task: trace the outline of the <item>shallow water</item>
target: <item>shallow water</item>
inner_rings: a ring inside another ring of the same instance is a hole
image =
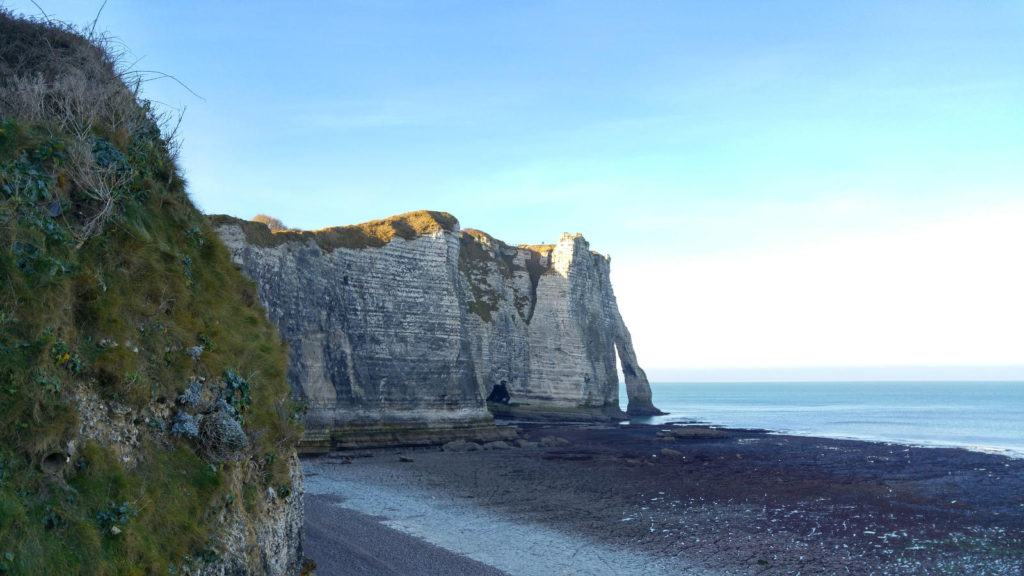
[[[797,383],[652,383],[654,405],[670,415],[633,420],[637,422],[656,424],[689,419],[730,427],[759,428],[790,434],[889,442],[913,445],[958,447],[1024,457],[1024,382],[801,382]],[[620,403],[626,405],[624,387],[620,387]]]

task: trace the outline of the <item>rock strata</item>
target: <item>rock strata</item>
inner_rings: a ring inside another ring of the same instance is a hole
[[[555,245],[513,247],[477,230],[461,230],[453,216],[437,212],[416,212],[359,225],[311,232],[289,231],[271,232],[262,224],[217,215],[212,222],[237,263],[257,283],[259,298],[292,351],[288,377],[297,396],[306,401],[306,446],[326,448],[348,445],[442,443],[456,437],[471,437],[482,442],[515,439],[514,433],[494,431],[492,415],[563,420],[602,420],[625,417],[618,403],[617,357],[621,361],[629,399],[629,415],[660,413],[652,405],[649,383],[636,358],[628,330],[619,313],[609,277],[609,258],[591,251],[583,236],[564,234]]]

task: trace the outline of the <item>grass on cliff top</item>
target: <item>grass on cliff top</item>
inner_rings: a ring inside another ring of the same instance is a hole
[[[493,245],[506,246],[506,244],[486,232],[476,229],[470,228],[466,228],[461,231],[464,236],[467,236],[482,244],[488,244]]]
[[[257,300],[255,288],[232,264],[229,253],[187,196],[157,114],[126,85],[110,53],[65,26],[15,19],[0,9],[0,361],[0,574],[166,574],[216,557],[215,540],[225,511],[259,514],[258,504],[243,509],[243,485],[282,490],[289,481],[288,458],[299,436],[285,376],[287,353]],[[238,416],[247,444],[226,459],[214,458],[201,441],[171,434],[179,397],[193,379],[204,378],[207,397],[238,387]],[[98,408],[87,421],[81,410],[83,396],[95,398]]]
[[[522,244],[517,246],[517,247],[521,249],[539,253],[543,255],[550,252],[554,250],[556,246],[555,244],[551,244],[531,245]]]
[[[265,223],[243,220],[225,215],[213,215],[209,217],[213,226],[231,224],[240,226],[245,234],[247,242],[259,246],[275,246],[288,242],[312,239],[326,252],[340,247],[354,249],[384,246],[397,236],[410,241],[418,236],[432,234],[442,230],[450,232],[454,231],[458,225],[457,219],[449,213],[433,211],[414,211],[364,223],[346,226],[331,227],[313,231],[291,230],[272,231]]]

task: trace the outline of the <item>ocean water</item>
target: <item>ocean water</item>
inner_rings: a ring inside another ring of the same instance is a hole
[[[658,424],[675,421],[694,420],[728,427],[759,428],[788,434],[889,442],[925,446],[949,446],[1001,453],[1024,459],[1024,382],[800,382],[796,383],[651,383],[654,405],[670,415],[633,419],[633,422]],[[620,404],[626,406],[624,387],[620,387]]]

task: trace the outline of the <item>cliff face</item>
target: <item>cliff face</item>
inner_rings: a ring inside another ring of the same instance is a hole
[[[244,272],[256,281],[260,298],[291,348],[289,379],[298,394],[307,401],[306,442],[325,445],[362,430],[429,429],[487,425],[493,413],[561,418],[619,418],[616,349],[623,361],[632,414],[655,413],[647,380],[638,366],[609,281],[609,258],[591,252],[583,237],[564,235],[555,246],[512,247],[475,230],[460,232],[457,222],[448,214],[419,212],[353,227],[271,234],[263,224],[215,216],[214,226]]]
[[[323,249],[312,237],[299,237],[272,247],[248,244],[242,224],[217,226],[220,234],[245,272],[257,282],[259,295],[284,340],[290,343],[289,380],[306,403],[307,440],[326,441],[333,430],[355,427],[420,425],[459,426],[489,421],[490,416],[482,402],[472,366],[468,339],[462,327],[466,313],[458,280],[458,239],[454,233],[443,229],[409,238],[396,237],[379,247]]]
[[[616,351],[627,377],[628,412],[633,415],[659,413],[651,403],[649,384],[637,364],[628,331],[622,322],[610,281],[610,258],[591,252],[583,236],[564,234],[555,246],[511,247],[477,230],[462,232],[460,263],[463,282],[471,298],[467,305],[471,312],[467,324],[474,355],[477,380],[486,395],[504,383],[509,395],[508,403],[490,403],[494,413],[532,413],[578,417],[583,414],[619,417]]]

